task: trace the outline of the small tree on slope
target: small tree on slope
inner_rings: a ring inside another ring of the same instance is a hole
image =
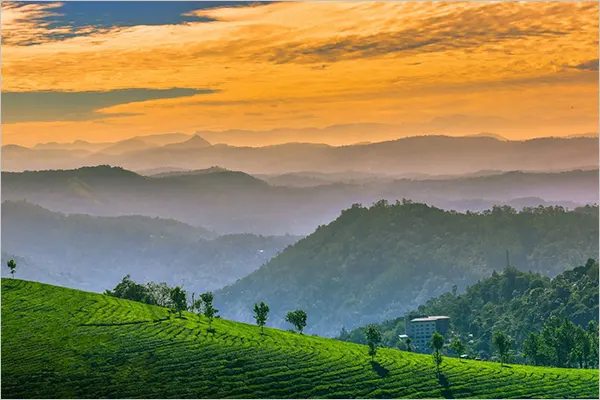
[[[512,346],[512,341],[509,336],[502,331],[495,331],[493,334],[492,341],[498,352],[501,362],[502,367],[508,360],[510,347]]]
[[[460,357],[465,351],[465,346],[459,338],[454,338],[449,347]]]
[[[372,358],[373,362],[376,354],[376,349],[378,344],[382,341],[382,337],[380,331],[375,325],[372,324],[367,326],[366,331],[367,343],[369,347],[369,354]]]
[[[14,279],[14,275],[17,264],[16,263],[13,259],[12,259],[7,262],[8,269],[9,267],[11,271],[10,272],[12,276],[13,280]]]
[[[444,337],[440,333],[436,332],[432,336],[430,346],[434,350],[433,354],[433,358],[436,365],[437,374],[439,375],[440,371],[440,366],[443,360],[442,357],[441,350],[443,347],[444,341]]]
[[[412,341],[410,337],[407,337],[405,340],[405,342],[406,348],[408,352],[412,352],[412,347],[411,345]]]
[[[259,306],[259,304],[255,304],[254,307],[254,314],[255,312],[254,318],[256,321],[257,325],[261,327],[261,334],[265,333],[264,332],[264,326],[266,323],[269,310],[269,307],[263,302],[261,302]]]
[[[209,325],[209,330],[213,329],[212,328],[212,322],[214,317],[216,317],[219,310],[213,307],[213,303],[214,297],[212,292],[207,292],[200,295],[201,300],[203,304],[203,315],[208,319]]]
[[[289,311],[286,316],[285,321],[290,323],[295,326],[298,331],[302,334],[304,329],[306,325],[307,315],[305,311],[301,310]]]
[[[187,305],[186,292],[178,286],[171,289],[170,295],[172,304],[175,311],[178,312],[180,318],[182,315],[182,311],[186,309]]]

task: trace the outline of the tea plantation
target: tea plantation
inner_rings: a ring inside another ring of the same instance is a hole
[[[379,348],[375,363],[371,363],[366,346],[266,328],[263,336],[256,326],[218,319],[213,322],[214,333],[207,333],[207,321],[191,313],[185,313],[182,319],[170,318],[166,309],[106,296],[21,280],[2,279],[2,317],[1,394],[3,398],[306,398],[437,398],[441,397],[516,398],[598,398],[598,371],[530,367],[513,365],[502,367],[498,364],[478,361],[461,361],[446,357],[442,366],[443,375],[438,378],[431,356]]]

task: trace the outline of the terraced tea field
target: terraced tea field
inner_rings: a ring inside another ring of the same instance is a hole
[[[2,279],[2,358],[1,393],[3,398],[254,398],[423,398],[446,397],[507,398],[598,398],[598,371],[512,366],[502,367],[495,363],[468,361],[444,358],[442,379],[438,379],[431,357],[389,349],[379,349],[375,364],[370,363],[366,346],[269,329],[261,336],[259,327],[220,319],[213,322],[214,334],[207,333],[207,322],[186,312],[183,319],[169,317],[166,309],[90,293],[26,281]]]

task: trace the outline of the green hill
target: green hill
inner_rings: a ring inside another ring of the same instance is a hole
[[[220,319],[213,321],[214,334],[207,333],[207,321],[187,312],[182,319],[168,317],[168,310],[112,297],[21,280],[2,279],[2,398],[225,398],[387,398],[402,397],[421,398],[444,397],[511,398],[539,397],[552,398],[598,398],[598,371],[531,367],[514,365],[503,367],[495,363],[444,359],[441,378],[437,378],[431,357],[389,349],[379,349],[375,363],[370,362],[366,346],[271,329],[261,336],[259,327]]]
[[[271,304],[273,326],[285,326],[284,316],[289,311],[299,307],[308,313],[307,332],[323,335],[337,335],[343,326],[347,329],[400,316],[424,303],[431,298],[452,290],[455,284],[461,293],[467,286],[491,275],[494,270],[503,270],[506,265],[506,251],[510,251],[510,263],[520,270],[537,272],[552,277],[588,258],[598,258],[598,218],[588,213],[567,211],[560,207],[542,207],[525,209],[520,212],[508,207],[497,207],[481,213],[445,211],[428,205],[405,201],[394,204],[380,201],[369,207],[355,205],[343,211],[337,219],[287,248],[253,273],[216,293],[215,302],[227,318],[248,322],[253,321],[247,305],[262,301]]]

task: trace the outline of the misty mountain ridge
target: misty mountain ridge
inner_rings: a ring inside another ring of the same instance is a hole
[[[222,144],[212,145],[201,136],[187,137],[187,141],[161,146],[150,145],[140,137],[122,148],[129,151],[117,154],[107,154],[100,151],[90,153],[76,153],[71,149],[32,149],[10,146],[3,146],[3,169],[13,171],[51,169],[69,169],[100,164],[119,165],[127,169],[139,171],[164,167],[192,170],[204,169],[216,165],[232,170],[244,171],[251,174],[283,174],[309,170],[334,173],[351,170],[379,174],[394,174],[459,175],[485,170],[501,170],[544,171],[576,169],[598,164],[598,153],[597,138],[583,137],[567,139],[561,138],[543,138],[521,141],[502,141],[488,137],[454,137],[439,135],[406,137],[391,141],[357,145],[335,146],[311,143],[291,143],[261,147],[239,147]]]
[[[81,214],[66,214],[53,212],[37,205],[26,202],[2,201],[2,261],[5,265],[8,258],[14,258],[20,263],[19,274],[21,278],[99,292],[113,287],[127,274],[142,281],[166,282],[172,285],[183,284],[188,290],[197,291],[214,290],[247,275],[286,247],[300,239],[295,236],[262,236],[247,234],[219,236],[205,228],[192,226],[178,221],[137,215],[113,217],[98,217]],[[1,271],[3,277],[9,276],[3,267]]]
[[[480,211],[504,204],[523,206],[556,205],[572,208],[580,205],[598,203],[598,170],[555,173],[507,173],[446,179],[415,180],[411,179],[367,179],[361,182],[339,182],[345,175],[333,175],[334,181],[315,186],[275,185],[244,172],[225,170],[221,167],[181,174],[177,172],[157,177],[141,175],[120,167],[98,166],[70,170],[32,171],[20,173],[2,172],[3,200],[27,200],[53,211],[101,216],[140,215],[173,219],[223,234],[232,233],[251,233],[264,235],[309,234],[318,226],[334,219],[339,211],[355,203],[370,204],[382,199],[390,201],[405,198],[428,203],[444,209],[460,211]],[[328,176],[315,172],[315,177],[321,179]]]

